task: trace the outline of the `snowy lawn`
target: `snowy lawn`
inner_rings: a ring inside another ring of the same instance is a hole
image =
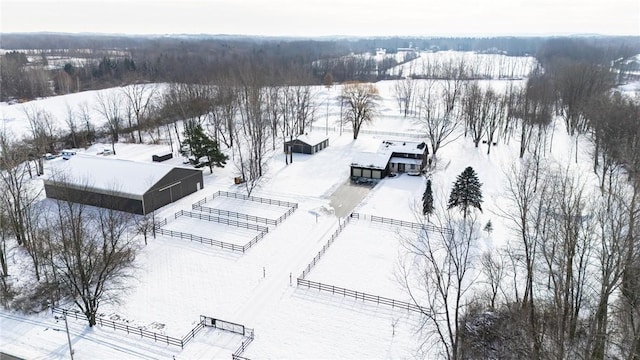
[[[416,236],[416,232],[409,229],[383,224],[373,223],[367,220],[353,219],[338,236],[329,249],[311,271],[307,279],[313,281],[401,301],[410,302],[407,292],[396,278],[398,272],[399,260],[405,256],[405,250],[402,246],[401,242]]]

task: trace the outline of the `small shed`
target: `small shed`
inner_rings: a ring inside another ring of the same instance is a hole
[[[203,188],[203,176],[202,171],[198,169],[178,167],[149,162],[141,162],[79,154],[65,161],[54,161],[50,163],[51,168],[44,182],[46,196],[50,198],[68,201],[144,215],[197,191]]]
[[[152,155],[152,161],[155,162],[162,162],[173,158],[173,154],[171,152],[167,152],[165,153]]]
[[[329,140],[327,136],[315,134],[307,134],[303,135],[300,135],[295,139],[289,141],[285,141],[284,146],[284,152],[287,153],[290,151],[294,153],[313,154],[326,148],[329,144]]]
[[[358,153],[352,160],[350,173],[352,178],[382,179],[389,174],[389,167],[388,165],[391,154],[379,153]]]

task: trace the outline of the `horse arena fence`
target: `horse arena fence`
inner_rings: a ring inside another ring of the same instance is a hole
[[[389,298],[357,291],[335,286],[307,280],[306,278],[314,267],[319,261],[340,234],[345,227],[349,224],[351,219],[361,219],[379,223],[398,226],[417,230],[421,230],[435,232],[442,234],[453,235],[453,230],[446,228],[437,227],[430,224],[421,224],[377,216],[357,213],[353,212],[341,222],[336,230],[322,248],[297,279],[297,286],[340,295],[353,298],[365,302],[387,305],[393,307],[426,314],[428,309],[419,305]]]
[[[350,297],[355,299],[389,306],[415,312],[426,313],[427,309],[423,307],[414,304],[393,299],[357,291],[335,286],[298,278],[297,281],[297,285],[309,288],[310,289],[316,289],[320,291],[329,292],[333,294],[342,295],[345,297]]]
[[[100,317],[96,317],[96,324],[104,328],[109,328],[114,330],[127,332],[127,334],[133,334],[145,338],[175,346],[179,346],[183,348],[194,338],[199,331],[206,327],[210,327],[242,335],[244,338],[240,347],[231,358],[236,359],[235,354],[241,349],[240,356],[248,345],[246,338],[254,339],[254,334],[253,329],[247,328],[243,325],[201,315],[198,324],[181,338],[174,337],[118,322]],[[86,316],[79,311],[66,309],[62,308],[52,307],[52,313],[77,320],[86,320]]]
[[[318,253],[314,258],[307,266],[298,279],[305,279],[311,270],[319,261],[321,257],[325,254],[328,249],[333,243],[338,236],[347,225],[350,221],[350,217],[346,217],[342,223],[340,223],[338,227],[330,237],[329,239]]]

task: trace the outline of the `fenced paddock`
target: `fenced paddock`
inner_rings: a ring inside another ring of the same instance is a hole
[[[315,265],[304,279],[319,283],[376,295],[408,302],[410,298],[396,277],[401,258],[406,254],[402,242],[416,236],[415,230],[400,227],[374,226],[368,221],[352,219],[336,238],[330,248]],[[357,261],[366,257],[367,261]]]
[[[207,213],[195,212],[181,210],[175,214],[171,221],[163,220],[156,225],[156,232],[162,235],[179,238],[212,246],[221,249],[235,251],[244,253],[262,239],[269,232],[268,227],[227,218],[215,216]]]
[[[413,303],[407,291],[403,288],[399,270],[407,251],[403,243],[415,240],[420,231],[438,232],[444,234],[450,234],[452,230],[437,227],[368,215],[354,213],[342,221],[338,228],[329,238],[327,242],[306,268],[297,280],[297,286],[349,297],[366,302],[372,302],[416,312],[425,312],[425,309]],[[367,258],[367,262],[358,262],[358,258]]]
[[[241,194],[223,191],[219,191],[210,196],[205,198],[192,205],[192,209],[205,213],[212,214],[233,219],[248,221],[272,226],[276,226],[282,222],[294,212],[298,208],[298,204],[279,200],[252,196],[248,196]]]
[[[166,335],[116,321],[96,317],[96,325],[106,329],[111,329],[115,331],[121,331],[131,335],[139,336],[143,339],[150,339],[156,342],[165,343],[169,345],[179,346],[183,349],[204,328],[209,327],[238,334],[244,337],[253,339],[253,329],[249,329],[242,325],[223,320],[201,315],[200,319],[194,328],[189,331],[186,335],[180,338]],[[64,317],[68,320],[87,321],[86,317],[80,311],[53,307],[51,311],[54,316],[58,315]],[[244,351],[248,345],[244,338],[235,355],[241,347]]]
[[[166,343],[167,345],[180,346],[183,350],[186,345],[194,339],[196,335],[206,328],[214,328],[223,331],[241,335],[243,338],[240,345],[232,354],[232,359],[246,359],[241,356],[251,342],[254,338],[254,331],[240,324],[201,315],[199,320],[193,329],[181,338],[174,337],[133,326],[124,323],[96,317],[96,324],[102,328],[125,332],[128,334],[134,335],[153,340],[156,342]],[[58,315],[71,319],[81,321],[86,321],[86,317],[80,311],[53,307],[51,312]]]

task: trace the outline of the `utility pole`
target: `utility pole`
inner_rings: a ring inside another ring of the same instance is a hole
[[[72,348],[69,330],[68,326],[67,315],[66,311],[63,312],[63,313],[65,324],[66,331],[67,335],[69,348],[71,360],[73,360],[73,355],[74,353]]]

